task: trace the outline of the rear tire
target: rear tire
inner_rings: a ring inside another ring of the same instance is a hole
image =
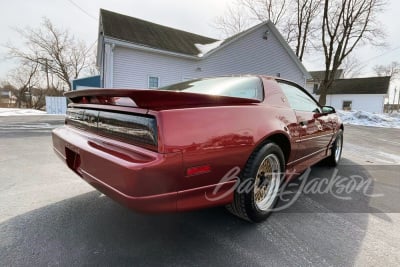
[[[331,154],[326,160],[327,165],[330,166],[334,167],[338,165],[340,161],[342,152],[343,144],[343,131],[340,129],[337,134],[334,142],[331,148]]]
[[[262,147],[251,155],[245,167],[240,176],[240,186],[234,191],[234,201],[226,207],[230,212],[242,219],[252,222],[261,222],[268,218],[279,199],[279,190],[283,177],[285,169],[285,164],[284,155],[279,146],[272,142],[268,142]]]

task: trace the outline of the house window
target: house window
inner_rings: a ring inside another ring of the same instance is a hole
[[[148,88],[159,88],[159,77],[155,76],[149,76],[148,79]]]
[[[343,101],[343,104],[342,109],[346,111],[346,110],[348,111],[352,109],[352,101]]]
[[[314,83],[313,88],[313,93],[316,94],[318,93],[319,85],[318,83]]]

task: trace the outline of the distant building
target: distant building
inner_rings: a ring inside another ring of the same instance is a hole
[[[12,93],[11,91],[6,89],[1,89],[0,87],[0,107],[4,107],[2,108],[9,107],[14,107],[16,102],[16,98]]]
[[[102,87],[113,88],[157,88],[190,79],[211,76],[250,74],[263,74],[282,77],[304,86],[309,76],[308,72],[273,24],[269,21],[261,23],[243,32],[221,41],[211,38],[149,22],[102,9],[100,13],[97,58],[97,64],[100,71],[100,82]]]
[[[316,96],[317,91],[318,91],[323,80],[324,79],[325,71],[310,71],[309,73],[311,77],[308,79],[307,80],[306,84],[306,88],[309,92],[315,96]],[[338,69],[335,76],[335,79],[343,79],[343,69]]]
[[[94,75],[96,76],[91,76],[72,80],[72,90],[82,89],[95,88],[99,88],[101,84],[100,83],[100,75]]]
[[[374,77],[362,78],[340,79],[335,80],[328,92],[326,100],[326,105],[329,105],[341,110],[361,110],[371,112],[380,113],[384,113],[384,103],[387,96],[390,83],[390,76],[385,77]],[[319,100],[319,92],[317,89],[316,94]]]

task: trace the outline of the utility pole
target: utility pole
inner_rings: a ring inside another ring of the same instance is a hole
[[[47,90],[49,90],[49,77],[48,64],[48,60],[49,59],[45,58],[45,66],[46,76],[47,86]]]
[[[42,71],[43,69],[43,61],[44,63],[44,70],[46,73],[47,91],[50,87],[49,80],[49,63],[47,58],[42,58],[42,57],[37,59],[37,63],[42,65]]]
[[[400,91],[399,89],[398,95],[397,108],[398,113],[400,110]]]

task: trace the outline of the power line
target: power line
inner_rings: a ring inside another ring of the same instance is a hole
[[[66,0],[69,2],[84,13],[89,17],[96,21],[97,21],[97,18],[92,15],[82,8],[77,4],[71,0]]]
[[[77,4],[71,0],[66,0],[69,2],[84,13],[89,17],[96,21],[97,21],[97,18],[93,16],[88,12],[82,8]],[[86,53],[88,53],[94,46],[97,42],[97,38],[87,49],[85,52]]]
[[[375,59],[382,56],[390,53],[398,49],[400,49],[400,46],[393,48],[378,55],[370,58],[359,63],[360,64],[362,64]]]
[[[97,38],[88,48],[86,51],[87,54],[93,47],[94,47],[97,42]]]
[[[400,46],[396,46],[398,47],[393,48],[382,53],[376,56],[374,56],[365,60],[362,61],[357,64],[362,64],[375,59],[387,54],[391,53],[396,50],[400,49]],[[312,63],[318,61],[320,61],[321,59],[321,58],[317,58],[315,59],[306,61],[309,63]],[[322,61],[323,60],[324,60],[323,58]]]

